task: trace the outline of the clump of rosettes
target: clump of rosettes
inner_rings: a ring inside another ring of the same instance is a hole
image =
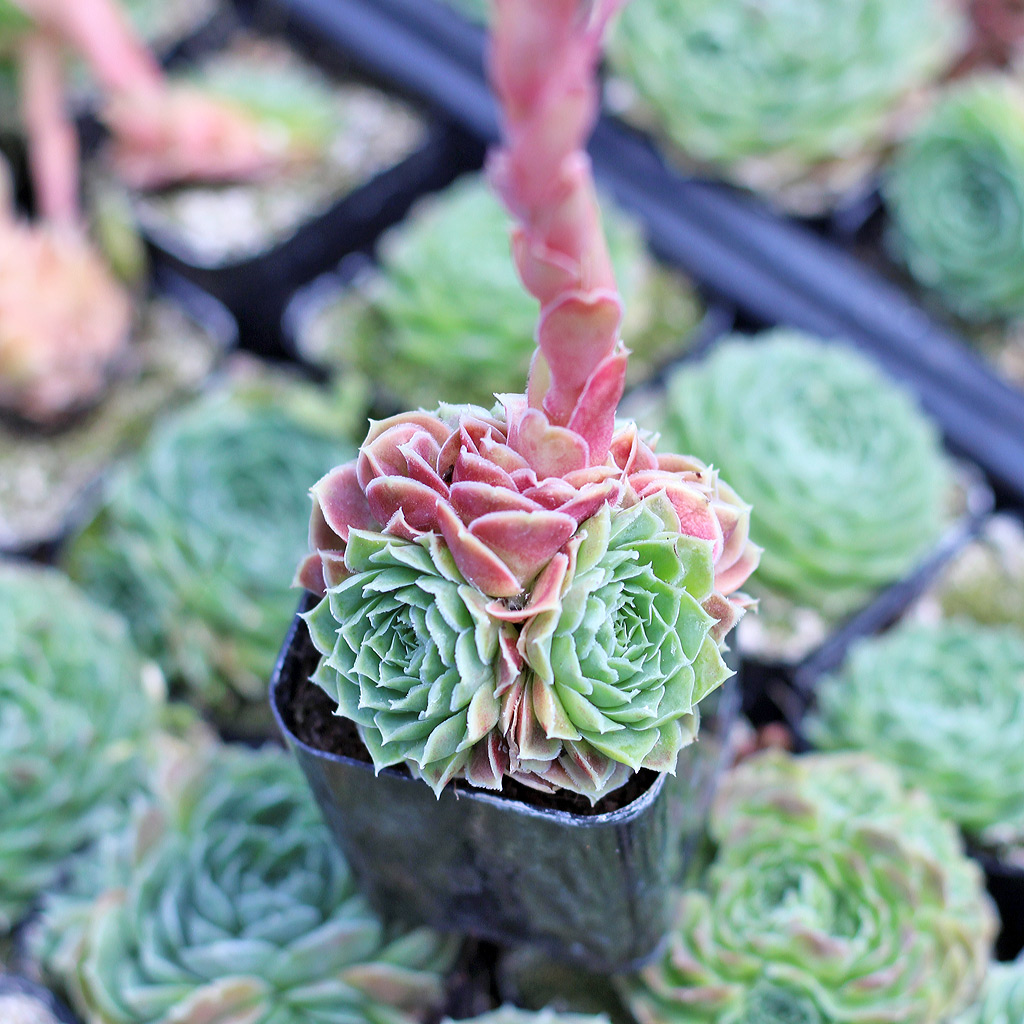
[[[26,420],[45,425],[90,404],[102,393],[114,362],[128,342],[131,312],[129,298],[85,239],[72,230],[20,223],[0,217],[0,406]]]
[[[750,602],[737,591],[756,565],[759,550],[749,541],[749,510],[714,471],[693,458],[656,454],[631,424],[616,433],[603,464],[543,478],[512,444],[503,417],[466,407],[407,414],[374,425],[358,459],[334,470],[315,486],[309,555],[299,573],[303,584],[326,597],[307,618],[314,643],[324,656],[314,680],[339,704],[338,713],[355,722],[377,768],[404,762],[438,791],[459,776],[481,787],[499,789],[505,775],[545,791],[563,788],[597,799],[621,785],[640,767],[672,771],[679,750],[697,736],[697,703],[730,675],[720,655],[723,638]]]

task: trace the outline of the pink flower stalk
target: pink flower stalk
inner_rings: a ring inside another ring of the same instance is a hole
[[[409,540],[440,534],[463,577],[493,600],[487,610],[498,619],[522,623],[557,604],[571,559],[570,542],[583,522],[608,505],[625,508],[662,491],[670,501],[681,533],[711,542],[717,581],[708,612],[717,620],[716,633],[723,637],[749,601],[736,592],[757,565],[760,550],[749,541],[749,509],[712,469],[692,457],[655,454],[632,423],[615,433],[615,413],[624,385],[627,351],[618,336],[623,311],[602,230],[590,163],[583,149],[599,108],[595,71],[604,27],[624,0],[496,0],[491,75],[505,114],[505,145],[490,158],[490,178],[519,223],[512,236],[512,253],[524,285],[541,303],[536,352],[526,395],[499,395],[500,411],[452,406],[435,413],[413,412],[373,424],[356,461],[333,470],[314,487],[309,554],[296,580],[319,595],[346,577],[344,551],[351,529],[374,530]]]

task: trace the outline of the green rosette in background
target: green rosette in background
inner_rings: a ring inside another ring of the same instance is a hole
[[[751,589],[771,591],[834,620],[860,607],[880,588],[899,579],[921,559],[942,532],[951,478],[936,429],[909,396],[856,352],[786,329],[775,329],[752,339],[725,339],[702,364],[681,368],[669,381],[660,420],[661,450],[694,451],[717,468],[756,510],[751,527],[752,539],[765,549]]]
[[[265,693],[276,654],[299,598],[290,586],[295,564],[305,551],[309,509],[308,489],[329,469],[351,456],[353,449],[342,438],[350,427],[347,416],[316,390],[276,378],[254,379],[208,396],[157,430],[143,450],[112,480],[96,518],[73,543],[68,558],[71,573],[99,599],[123,612],[141,649],[161,663],[170,682],[232,732],[262,734],[271,728]]]
[[[891,240],[895,250],[919,284],[935,291],[953,312],[968,319],[1016,318],[1024,315],[1024,89],[1012,79],[978,77],[952,86],[932,113],[900,150],[887,176],[883,192],[892,221]]]
[[[965,857],[954,828],[940,818],[923,793],[906,791],[894,770],[868,757],[813,756],[797,761],[776,752],[747,761],[728,776],[712,811],[711,829],[719,850],[701,889],[684,892],[667,949],[661,958],[623,986],[634,1014],[642,1024],[859,1024],[897,1020],[909,1024],[941,1024],[972,1003],[985,973],[995,922],[978,867]]]
[[[438,1003],[457,943],[425,929],[404,931],[383,925],[357,890],[346,865],[319,816],[297,766],[282,750],[255,752],[221,747],[209,751],[200,766],[179,763],[171,785],[137,813],[136,824],[81,859],[70,891],[44,907],[43,958],[49,977],[66,988],[87,1024],[161,1024],[172,1021],[243,1021],[259,1024],[411,1024]]]
[[[898,766],[908,780],[930,793],[940,810],[975,839],[992,846],[1024,841],[1024,636],[1009,628],[986,628],[968,622],[949,621],[937,626],[907,625],[881,638],[865,640],[853,648],[843,668],[819,685],[817,711],[809,725],[809,734],[820,747],[868,751]]]
[[[494,394],[521,390],[535,347],[537,303],[521,286],[510,252],[510,219],[482,178],[474,176],[423,202],[408,220],[383,237],[379,272],[369,272],[352,290],[318,313],[299,341],[305,356],[331,368],[357,370],[371,380],[395,407],[435,406],[439,398],[492,406]],[[691,286],[679,275],[655,266],[637,224],[615,209],[605,209],[605,226],[627,314],[621,333],[631,350],[630,367],[637,378],[684,350],[701,316],[701,305]]]
[[[949,66],[964,38],[963,24],[953,5],[937,0],[633,0],[624,8],[609,48],[612,69],[635,95],[632,114],[651,126],[689,158],[711,166],[731,180],[771,193],[802,212],[816,212],[848,188],[862,186],[915,96]]]
[[[68,857],[121,821],[130,798],[143,786],[146,771],[142,756],[157,719],[161,683],[158,672],[146,670],[133,647],[123,620],[92,603],[60,573],[0,562],[0,934],[14,925],[44,888],[54,883]]]
[[[993,963],[990,967],[981,996],[976,1004],[955,1019],[951,1024],[1015,1024],[1024,1019],[1024,961],[1019,960],[1013,964]]]

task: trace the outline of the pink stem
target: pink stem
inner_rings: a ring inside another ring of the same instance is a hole
[[[158,65],[143,42],[139,39],[115,0],[14,0],[41,25],[83,56],[104,88],[112,92],[135,91],[160,88],[163,77]]]
[[[28,137],[30,167],[36,204],[39,213],[48,220],[65,223],[76,223],[80,216],[77,136],[64,107],[63,72],[58,44],[44,33],[34,33],[22,42],[19,54],[20,62],[22,109]]]
[[[609,18],[626,0],[495,0],[490,76],[504,112],[504,146],[490,157],[491,180],[518,223],[513,235],[513,253],[525,288],[541,302],[537,352],[530,375],[529,406],[543,410],[551,424],[578,430],[591,446],[591,463],[604,458],[625,371],[625,352],[618,339],[622,308],[601,223],[586,143],[598,115],[599,93],[596,72],[602,37]]]

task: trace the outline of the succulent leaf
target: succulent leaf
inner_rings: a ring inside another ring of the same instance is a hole
[[[65,578],[55,572],[0,564],[0,778],[0,933],[13,926],[42,890],[55,882],[67,857],[98,838],[120,820],[132,795],[141,789],[145,773],[142,755],[147,738],[156,725],[157,697],[148,690],[144,670],[121,619],[93,604]]]
[[[751,339],[725,339],[702,364],[682,369],[671,378],[661,424],[662,443],[674,449],[696,451],[716,466],[758,511],[752,538],[765,549],[757,576],[763,586],[835,619],[855,610],[879,588],[903,576],[922,556],[940,533],[949,474],[936,429],[905,394],[860,355],[784,328]]]
[[[986,628],[952,620],[939,626],[905,626],[883,637],[861,642],[852,650],[845,665],[819,687],[817,711],[809,730],[822,747],[867,750],[897,765],[908,780],[930,793],[941,811],[980,841],[995,845],[1024,839],[1024,636],[1010,628]]]
[[[303,493],[346,449],[336,439],[328,401],[312,390],[269,382],[240,385],[205,399],[162,427],[112,484],[99,514],[73,546],[69,558],[72,574],[92,592],[124,613],[141,648],[159,661],[171,682],[184,688],[233,729],[262,728],[266,723],[265,690],[280,639],[294,610],[295,598],[287,583],[302,550],[307,507]]]
[[[968,319],[1013,318],[1024,314],[1024,239],[1021,231],[1024,203],[1024,91],[1012,80],[980,77],[951,87],[925,122],[921,124],[898,153],[885,183],[884,194],[892,219],[891,241],[913,276],[926,288],[933,289],[954,312]]]
[[[803,212],[816,212],[865,180],[917,100],[917,94],[947,69],[962,43],[965,27],[953,5],[939,0],[910,0],[895,5],[884,0],[858,0],[837,5],[832,0],[751,2],[747,0],[634,0],[625,7],[609,47],[612,67],[638,98],[630,114],[655,128],[688,158],[708,164],[733,181],[767,192]]]
[[[983,978],[995,922],[977,866],[965,857],[955,832],[920,792],[906,790],[894,770],[868,757],[818,755],[797,760],[775,753],[754,758],[733,771],[716,799],[710,825],[719,850],[701,889],[683,893],[676,924],[663,957],[624,985],[634,1013],[643,1024],[695,1021],[759,1024],[847,1024],[870,1021],[939,1024],[971,1003]]]

